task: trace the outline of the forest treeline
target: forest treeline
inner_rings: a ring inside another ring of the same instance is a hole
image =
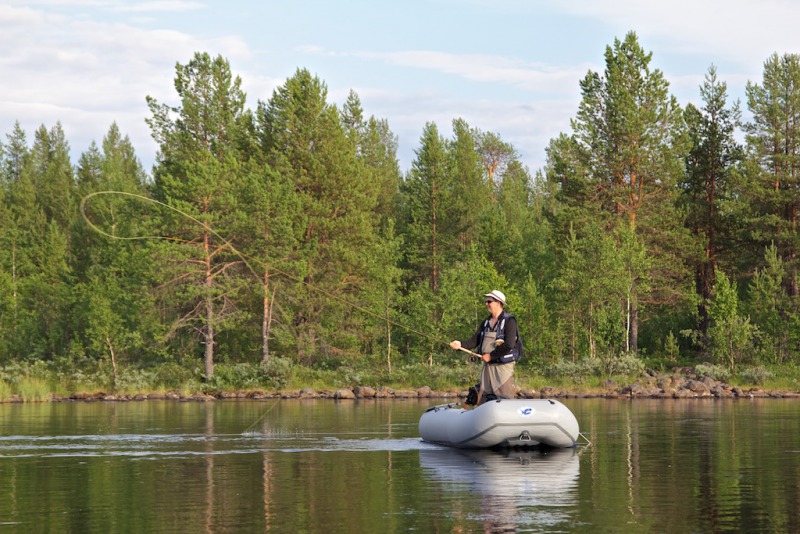
[[[175,105],[148,98],[148,124],[160,148],[152,172],[145,172],[128,137],[115,124],[73,162],[61,124],[40,127],[30,137],[16,124],[0,146],[0,366],[18,362],[65,362],[72,366],[143,367],[172,362],[212,378],[216,363],[273,363],[354,373],[363,368],[392,370],[408,365],[455,364],[464,355],[448,349],[447,340],[469,336],[485,312],[481,293],[500,288],[519,321],[525,348],[525,365],[607,364],[624,358],[656,364],[704,360],[726,368],[795,362],[800,354],[798,294],[798,210],[800,198],[800,55],[771,55],[763,64],[763,79],[746,84],[747,123],[712,65],[698,89],[700,105],[680,104],[633,31],[605,48],[605,70],[579,79],[581,99],[568,132],[553,132],[545,167],[531,175],[511,143],[456,118],[445,132],[431,121],[423,129],[410,169],[400,171],[396,139],[387,120],[367,115],[354,91],[340,107],[328,101],[326,83],[301,67],[268,97],[249,104],[226,59],[199,52],[175,69]]]

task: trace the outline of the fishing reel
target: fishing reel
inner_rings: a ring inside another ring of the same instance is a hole
[[[465,400],[465,405],[473,406],[477,405],[478,399],[478,391],[479,385],[477,384],[469,387],[467,396]]]

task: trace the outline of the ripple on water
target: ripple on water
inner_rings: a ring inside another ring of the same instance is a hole
[[[0,437],[0,458],[47,457],[98,457],[107,456],[141,458],[187,457],[194,456],[262,453],[269,451],[281,452],[328,451],[399,451],[419,450],[439,447],[415,438],[375,438],[369,437],[345,438],[330,435],[300,436],[288,433],[281,435],[248,432],[244,434],[213,435],[197,434],[128,434],[49,436],[24,436],[20,435]]]

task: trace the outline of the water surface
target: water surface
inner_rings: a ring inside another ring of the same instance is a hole
[[[562,400],[576,415],[589,445],[558,451],[462,451],[421,442],[416,427],[421,414],[434,400],[385,400],[351,401],[278,399],[265,401],[220,401],[208,403],[166,401],[18,404],[0,404],[0,532],[582,532],[800,532],[800,400]]]

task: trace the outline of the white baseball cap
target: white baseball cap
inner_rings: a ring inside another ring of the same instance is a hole
[[[501,291],[497,290],[492,290],[491,292],[483,295],[485,297],[490,297],[500,302],[505,306],[506,304],[506,296]]]

